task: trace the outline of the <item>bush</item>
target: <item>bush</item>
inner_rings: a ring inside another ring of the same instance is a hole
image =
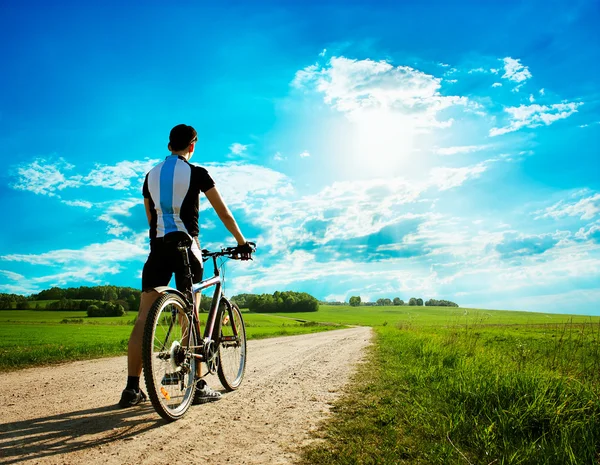
[[[458,304],[455,303],[447,300],[441,300],[431,299],[425,302],[425,306],[441,306],[454,307],[458,307]]]
[[[94,304],[90,305],[87,310],[87,317],[107,317],[122,316],[126,314],[124,307],[121,305],[113,302],[109,302],[100,307]]]

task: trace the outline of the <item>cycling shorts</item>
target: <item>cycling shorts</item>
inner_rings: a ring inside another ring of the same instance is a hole
[[[161,238],[157,238],[150,241],[150,253],[146,262],[143,268],[142,277],[142,292],[150,292],[153,288],[168,285],[174,272],[177,289],[183,292],[186,290],[185,275],[186,273],[182,256],[175,243],[167,243]],[[192,272],[193,282],[197,283],[202,280],[203,270],[203,263],[198,238],[194,236],[188,255]]]

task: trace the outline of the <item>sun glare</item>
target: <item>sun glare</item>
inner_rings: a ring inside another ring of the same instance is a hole
[[[379,110],[361,113],[360,117],[354,118],[352,122],[355,129],[355,144],[354,148],[357,164],[375,172],[391,175],[397,175],[399,170],[414,162],[415,156],[417,130],[407,116]]]

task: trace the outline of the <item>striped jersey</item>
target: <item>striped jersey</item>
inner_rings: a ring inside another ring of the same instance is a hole
[[[199,233],[198,219],[199,213],[199,194],[210,189],[215,185],[213,180],[205,168],[190,164],[185,158],[175,155],[171,155],[147,173],[143,187],[143,197],[149,200],[151,216],[150,225],[150,239],[164,237],[168,232],[183,231],[195,238]]]

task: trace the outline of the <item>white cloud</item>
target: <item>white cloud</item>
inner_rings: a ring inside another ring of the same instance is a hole
[[[394,117],[402,117],[405,124],[409,124],[415,128],[447,127],[452,124],[452,120],[440,121],[436,118],[442,110],[458,105],[467,105],[468,101],[466,97],[441,95],[439,91],[442,79],[422,72],[408,66],[394,66],[385,61],[361,60],[353,60],[343,57],[332,57],[325,68],[315,64],[297,72],[293,83],[296,87],[312,89],[323,94],[324,102],[343,113],[352,121],[363,121],[372,119],[373,112],[382,112]]]
[[[67,285],[73,281],[83,281],[91,283],[100,284],[104,283],[104,280],[100,279],[101,276],[108,274],[117,274],[121,271],[121,267],[118,265],[112,265],[110,266],[101,264],[96,266],[89,266],[79,267],[59,273],[33,278],[29,280],[35,284],[40,283],[44,283],[48,286],[62,286]]]
[[[77,200],[73,201],[63,200],[62,203],[63,203],[70,206],[81,207],[87,209],[88,209],[92,208],[93,204],[91,202],[82,200]]]
[[[276,161],[281,161],[285,159],[280,152],[276,152],[273,158]]]
[[[536,219],[549,218],[559,219],[566,216],[575,217],[579,217],[583,220],[587,220],[591,219],[600,213],[600,193],[596,193],[596,194],[583,198],[575,202],[566,202],[562,200],[548,208],[534,212],[537,214]]]
[[[235,155],[241,155],[245,153],[248,147],[248,145],[244,145],[236,142],[232,144],[229,148],[230,152]]]
[[[485,73],[488,71],[485,69],[480,67],[478,68],[472,69],[468,71],[468,74],[481,73]]]
[[[59,197],[57,192],[67,188],[78,188],[84,185],[101,187],[118,190],[125,190],[131,187],[132,179],[136,179],[135,188],[139,188],[143,181],[143,175],[156,164],[159,160],[127,161],[120,162],[113,166],[107,165],[97,165],[87,176],[79,175],[66,176],[63,172],[73,170],[74,166],[68,163],[62,158],[53,161],[40,158],[28,164],[16,167],[17,180],[11,185],[14,189],[25,190],[38,194]],[[86,201],[63,201],[68,205],[89,208]]]
[[[449,79],[451,80],[446,80],[446,82],[451,83],[455,83],[459,81],[456,79]]]
[[[503,58],[504,66],[505,74],[501,77],[517,83],[521,83],[532,77],[528,67],[520,63],[520,59],[514,59],[510,57]]]
[[[597,237],[597,240],[600,244],[600,221],[594,224],[588,225],[587,229],[584,227],[580,228],[576,234],[575,233],[575,238],[582,240],[589,240]]]
[[[326,54],[327,50],[325,47],[320,54],[319,52],[319,56],[324,57]]]
[[[57,196],[56,191],[60,191],[68,187],[79,187],[81,184],[81,176],[73,176],[67,177],[62,171],[69,171],[73,169],[73,165],[68,164],[64,159],[60,158],[56,161],[52,161],[41,158],[38,158],[31,163],[26,165],[18,166],[16,170],[17,174],[17,181],[10,186],[15,189],[29,191],[38,194],[52,196]]]
[[[257,165],[237,162],[227,163],[210,163],[203,165],[208,169],[227,205],[233,208],[246,208],[248,202],[266,197],[283,196],[294,191],[291,182],[287,176],[277,171]],[[200,208],[204,209],[210,206],[207,202],[202,202]]]
[[[456,168],[442,167],[433,168],[430,173],[430,182],[432,186],[436,186],[441,191],[450,189],[461,185],[469,179],[479,178],[478,177],[487,170],[485,162],[472,166]]]
[[[546,95],[545,94],[545,90],[546,89],[542,88],[539,90],[539,94],[542,96]]]
[[[132,179],[136,180],[136,187],[139,187],[143,183],[144,175],[155,165],[160,161],[147,159],[142,161],[122,161],[113,166],[109,165],[98,165],[83,179],[88,185],[101,187],[118,190],[125,190],[131,188]]]
[[[27,263],[34,265],[47,265],[51,266],[64,265],[70,265],[83,263],[95,267],[105,265],[113,265],[116,263],[133,259],[143,259],[148,253],[146,244],[147,232],[126,240],[114,239],[104,243],[96,243],[88,245],[81,249],[61,249],[39,254],[9,254],[0,256],[0,259],[5,261]]]
[[[21,274],[6,270],[0,270],[0,274],[4,275],[5,276],[9,279],[15,281],[19,281],[25,279],[25,277]]]
[[[130,211],[133,207],[144,204],[140,196],[139,198],[133,198],[123,199],[102,205],[104,213],[98,217],[99,220],[107,223],[111,226],[107,232],[111,235],[120,236],[127,232],[131,232],[131,229],[123,225],[116,217],[123,216],[128,217],[132,215]]]
[[[493,83],[491,87],[494,88],[498,87],[502,87],[502,83],[498,82],[494,82],[496,83]]]
[[[310,153],[306,150],[304,151],[298,155],[302,158],[305,158],[310,157]]]
[[[530,94],[529,98],[529,102],[531,103],[535,102],[535,98],[533,94]]]
[[[448,155],[452,155],[466,153],[470,153],[479,151],[484,150],[490,147],[490,145],[473,145],[469,146],[463,146],[443,147],[434,149],[434,153],[444,156]]]
[[[216,229],[216,224],[212,221],[210,219],[206,220],[207,219],[201,219],[200,222],[200,226],[202,230]]]
[[[578,102],[569,102],[550,105],[549,106],[536,104],[530,105],[521,105],[518,107],[511,107],[505,108],[505,112],[509,114],[510,125],[500,128],[493,127],[488,134],[492,137],[516,131],[524,127],[532,128],[544,125],[549,125],[561,119],[564,119],[579,111],[576,109],[584,103]]]

